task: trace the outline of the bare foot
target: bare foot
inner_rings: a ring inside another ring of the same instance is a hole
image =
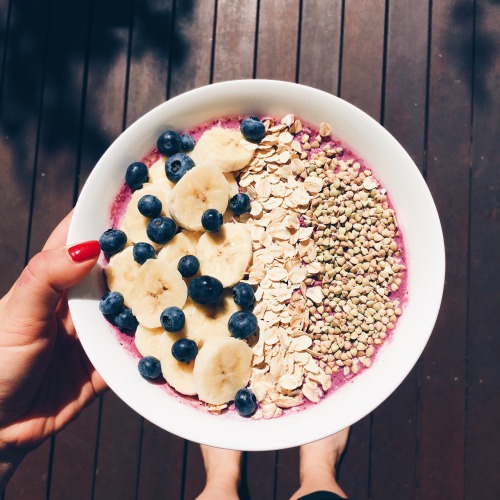
[[[206,472],[206,482],[205,487],[201,494],[197,497],[200,500],[231,500],[238,499],[238,484],[240,476],[240,464],[242,453],[237,451],[211,447],[204,445],[200,445]]]
[[[348,497],[336,481],[336,467],[345,449],[349,433],[349,427],[333,435],[318,441],[305,445],[301,446],[300,451],[300,487],[291,498],[291,500],[296,500],[303,496],[316,491],[328,491],[333,492],[344,498]]]

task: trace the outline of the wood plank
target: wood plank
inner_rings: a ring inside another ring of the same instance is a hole
[[[0,200],[0,211],[3,215],[0,220],[0,262],[9,264],[2,265],[2,282],[0,286],[0,296],[5,293],[18,276],[25,264],[28,242],[32,193],[32,185],[35,169],[40,101],[43,85],[43,67],[47,37],[49,6],[47,1],[43,0],[34,5],[28,0],[12,0],[8,31],[4,31],[7,46],[2,45],[5,55],[3,64],[2,94],[0,98],[0,171],[6,187],[3,191]],[[6,488],[5,499],[30,499],[35,500],[45,498],[47,486],[50,455],[50,440],[27,457],[22,463]],[[6,23],[5,10],[1,20]],[[15,214],[15,218],[4,214]]]
[[[381,119],[381,105],[383,71],[385,24],[385,0],[363,1],[346,0],[344,8],[344,18],[342,46],[342,64],[340,70],[340,97],[359,107],[377,120]],[[367,498],[369,494],[369,459],[371,435],[371,417],[367,416],[352,427],[347,452],[344,457],[339,476],[339,482],[349,496],[357,498]]]
[[[143,3],[135,5],[132,37],[127,104],[126,125],[129,125],[149,110],[165,100],[169,81],[169,62],[175,35],[174,24],[173,1],[165,2],[161,0],[149,0]],[[141,419],[142,435],[138,451],[140,458],[138,477],[137,497],[146,499],[155,498],[180,498],[182,490],[184,447],[185,441],[159,428],[145,419]]]
[[[10,23],[7,36],[8,42],[5,53],[3,85],[0,103],[0,168],[9,188],[3,190],[0,202],[0,213],[5,214],[16,214],[16,217],[1,217],[0,262],[9,262],[9,266],[4,266],[0,291],[2,296],[17,278],[25,264],[30,218],[30,207],[35,164],[40,103],[43,81],[43,66],[47,36],[48,0],[43,0],[34,6],[30,0],[12,0]]]
[[[210,82],[210,74],[213,73],[213,81],[221,81],[239,78],[251,78],[253,74],[257,0],[243,1],[220,0],[216,2],[207,2],[203,7],[198,4],[192,15],[195,25],[190,27],[186,16],[175,21],[179,31],[178,43],[189,38],[190,42],[184,64],[188,82],[182,82],[184,71],[177,69],[179,64],[173,61],[172,72],[171,95],[176,95],[189,89]],[[205,482],[205,475],[201,453],[198,445],[190,442],[187,447],[184,498],[188,499],[195,498],[203,489]],[[210,23],[213,19],[214,6],[217,6],[216,37],[213,41],[213,32],[208,31]],[[214,49],[214,65],[211,70],[212,53],[210,49]],[[188,76],[191,70],[193,66],[193,73],[190,81]]]
[[[49,439],[37,449],[29,454],[23,461],[18,468],[5,489],[5,500],[45,500],[48,482],[51,441]]]
[[[396,2],[390,2],[388,14],[386,67],[384,95],[383,124],[403,146],[419,168],[422,172],[424,163],[426,104],[426,86],[428,55],[428,44],[429,0],[403,0]]]
[[[138,499],[175,498],[180,500],[182,491],[185,444],[184,440],[159,428],[146,420],[144,420],[139,477]]]
[[[341,97],[360,108],[375,119],[380,121],[384,49],[385,0],[345,0],[340,91]]]
[[[369,498],[370,460],[371,428],[371,416],[369,415],[351,426],[347,447],[339,468],[337,480],[342,488],[350,498]]]
[[[341,82],[347,86],[355,84],[356,80],[350,82],[351,75],[349,73],[341,79],[341,75],[345,65],[340,65],[344,57],[350,57],[351,53],[359,50],[359,46],[355,45],[356,40],[349,38],[343,52],[341,48],[345,43],[341,35],[346,29],[351,29],[355,21],[357,4],[338,1],[330,2],[316,0],[303,4],[300,40],[299,82],[338,95]],[[368,476],[367,471],[369,451],[369,419],[365,419],[355,425],[351,432],[349,452],[343,462],[348,464],[342,466],[339,472],[339,481],[350,495],[354,491],[360,498],[367,490]],[[297,451],[288,450],[279,453],[278,464],[278,478],[277,491],[282,488],[280,484],[282,471],[280,466],[286,459],[295,461],[286,481],[287,486],[286,494],[292,494],[298,486],[299,457]],[[363,484],[365,488],[360,488],[358,484],[360,477],[364,478]],[[344,8],[349,9],[349,17],[345,17]],[[325,63],[325,54],[328,58]]]
[[[98,419],[100,402],[96,401],[88,408],[73,423],[55,437],[51,474],[50,491],[49,499],[54,500],[65,500],[69,498],[73,500],[86,500],[92,497],[95,463],[94,463],[97,440]]]
[[[282,450],[278,452],[276,468],[276,478],[275,493],[277,499],[281,499],[290,498],[293,493],[300,487],[299,474],[299,462],[300,464],[299,447]]]
[[[81,164],[80,169],[80,190],[98,158],[123,129],[125,108],[127,71],[130,29],[132,14],[130,1],[125,2],[115,0],[104,3],[94,3],[89,59],[89,63]],[[141,423],[141,418],[112,393],[107,393],[102,398],[102,405],[94,487],[94,498],[135,498],[136,493]]]
[[[465,498],[489,498],[500,488],[499,466],[500,435],[497,430],[500,413],[500,367],[498,361],[498,336],[500,293],[500,268],[498,264],[498,249],[500,245],[499,211],[500,203],[500,187],[498,138],[500,134],[500,97],[498,91],[500,87],[500,54],[492,49],[498,39],[498,27],[500,23],[500,9],[491,2],[477,2],[476,7],[476,33],[475,46],[471,196],[469,267],[467,366],[466,460],[465,467]]]
[[[184,494],[182,498],[185,500],[190,500],[198,497],[198,496],[202,491],[205,485],[206,477],[205,470],[200,448],[198,444],[193,442],[187,441],[185,461],[186,465],[184,476]]]
[[[137,490],[140,442],[141,418],[112,392],[107,392],[102,398],[102,407],[98,445],[94,497],[92,498],[107,500],[111,498],[130,499],[135,499]]]
[[[299,0],[284,0],[280,2],[261,2],[259,12],[257,47],[256,78],[281,80],[295,82],[296,78],[297,49],[298,45],[300,3]]]
[[[3,50],[0,50],[0,82],[3,81],[5,57],[5,50],[7,46],[8,32],[8,27],[9,15],[11,0],[0,0],[0,46]]]
[[[135,2],[133,17],[128,91],[126,121],[127,126],[135,121],[149,110],[165,101],[167,93],[168,75],[173,29],[173,0],[148,0],[143,2]]]
[[[252,78],[254,73],[254,54],[257,12],[257,0],[218,0],[213,75],[214,82],[238,79]]]
[[[89,9],[89,2],[70,6],[59,0],[55,0],[52,5],[50,24],[40,125],[40,135],[37,162],[36,182],[34,190],[32,225],[29,254],[32,255],[41,249],[47,237],[58,222],[72,208],[77,159],[81,110],[81,102]],[[68,498],[68,493],[74,498],[89,498],[92,491],[95,440],[89,438],[96,430],[97,418],[89,418],[86,412],[76,423],[57,437],[59,446],[55,445],[51,468],[50,489],[50,498]],[[44,456],[48,456],[50,443],[44,445]],[[73,22],[75,16],[82,21],[76,26]],[[75,480],[81,486],[74,492]],[[94,408],[88,413],[96,413]],[[88,439],[82,440],[84,434]]]
[[[32,228],[30,242],[30,254],[32,255],[40,250],[54,227],[72,209],[80,136],[80,122],[82,115],[82,100],[90,7],[90,2],[79,2],[75,7],[62,0],[54,0],[50,22],[47,55],[45,66],[45,80],[41,112],[40,131],[33,205]],[[75,26],[73,20],[77,17],[81,22]]]
[[[339,94],[341,51],[343,0],[314,0],[303,3],[302,13],[299,82],[317,88],[335,95]]]
[[[183,4],[177,5],[174,27],[169,92],[170,98],[190,90],[210,83],[213,45],[213,29],[216,12],[215,13],[216,2],[212,0],[192,3],[190,10]],[[194,498],[202,491],[205,483],[205,472],[199,446],[195,443],[184,441],[183,445],[185,469],[182,471],[183,483],[182,497],[187,499]],[[179,443],[177,448],[178,464],[181,460]]]
[[[242,500],[248,499],[273,500],[275,487],[276,468],[278,457],[278,452],[274,451],[268,451],[264,452],[245,452],[242,467],[242,478],[240,488],[240,496]]]
[[[421,366],[419,459],[418,464],[419,498],[464,498],[463,474],[464,468],[464,416],[466,335],[467,319],[467,268],[464,264],[468,256],[468,220],[471,114],[471,89],[473,14],[473,2],[447,0],[432,3],[432,13],[427,145],[427,181],[440,214],[447,249],[446,253],[447,265],[445,292],[439,317],[433,334],[423,356]],[[463,13],[460,19],[453,18],[453,12],[459,8]]]
[[[131,19],[131,0],[122,1],[116,0],[94,3],[89,52],[89,62],[85,102],[82,145],[78,186],[80,191],[97,161],[114,139],[122,132],[124,124],[124,105],[126,94],[129,40]]]
[[[399,2],[390,2],[388,15],[386,69],[384,95],[383,124],[402,144],[419,167],[423,169],[424,157],[425,119],[428,32],[427,34],[429,5],[427,0],[404,0]],[[416,472],[418,425],[418,364],[391,397],[372,413],[372,439],[370,459],[370,492],[374,498],[412,498],[416,490]],[[390,473],[387,475],[387,464],[391,464]]]
[[[296,0],[287,0],[279,3],[273,2],[261,2],[258,17],[257,58],[255,73],[257,78],[281,80],[295,82],[297,73],[297,55],[299,38],[300,16],[300,2]],[[242,498],[258,498],[264,500],[270,500],[274,498],[275,490],[278,498],[287,496],[286,491],[293,489],[299,477],[293,478],[292,487],[287,484],[287,470],[296,470],[298,466],[298,453],[268,451],[246,453],[243,463],[242,480]],[[286,22],[283,16],[286,12]]]
[[[216,0],[206,0],[202,2],[177,2],[175,19],[174,34],[172,45],[171,71],[170,78],[169,97],[173,97],[190,90],[210,83],[213,45],[214,41],[214,27]]]

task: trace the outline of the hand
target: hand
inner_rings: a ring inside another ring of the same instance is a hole
[[[64,248],[71,214],[54,230],[42,252],[33,257],[7,295],[0,300],[0,486],[6,481],[25,454],[62,429],[71,421],[106,388],[105,383],[90,363],[79,342],[69,313],[65,290],[77,284],[87,275],[95,264],[100,251],[98,242],[94,241]]]

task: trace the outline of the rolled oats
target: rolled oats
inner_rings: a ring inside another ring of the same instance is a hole
[[[251,164],[240,172],[239,186],[251,199],[251,211],[237,219],[250,225],[254,256],[246,281],[256,287],[254,313],[258,319],[259,339],[254,346],[253,372],[250,383],[260,406],[252,418],[275,418],[285,409],[301,405],[305,401],[318,402],[332,386],[332,374],[341,373],[350,376],[371,365],[373,357],[402,312],[399,301],[391,302],[389,293],[399,290],[405,267],[399,259],[400,249],[394,238],[398,230],[397,218],[388,203],[385,189],[381,188],[369,169],[363,168],[358,161],[343,158],[344,151],[331,137],[331,126],[322,122],[318,134],[311,134],[291,113],[277,123],[270,119],[264,122],[267,134],[259,144],[242,141],[243,148],[256,151]]]

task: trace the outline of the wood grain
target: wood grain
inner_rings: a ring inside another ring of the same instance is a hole
[[[299,79],[300,83],[324,90],[335,95],[339,94],[340,71],[342,54],[341,50],[343,23],[343,0],[314,0],[303,2],[302,14],[299,71]]]
[[[89,4],[83,3],[73,6],[61,0],[53,0],[45,68],[45,78],[41,109],[39,145],[37,155],[37,167],[34,187],[32,225],[30,244],[30,255],[39,252],[55,226],[72,208],[74,200],[74,190],[78,158],[82,112],[82,99],[90,10]],[[72,21],[76,16],[81,21],[76,27]]]
[[[256,74],[257,78],[289,81],[294,82],[296,78],[297,54],[298,47],[300,4],[299,0],[284,0],[280,2],[261,2],[258,17],[257,55]],[[283,22],[283,15],[286,15],[287,23]]]
[[[465,368],[467,313],[467,275],[468,243],[471,100],[472,38],[472,2],[443,1],[432,3],[427,146],[427,181],[442,221],[446,250],[447,269],[444,296],[436,326],[422,357],[420,384],[420,431],[418,465],[418,498],[462,498],[464,494],[463,474],[464,468],[465,382]],[[468,7],[468,13],[458,21],[451,16],[456,7]]]
[[[465,498],[490,498],[500,489],[499,466],[500,435],[497,429],[500,412],[500,366],[498,362],[498,335],[500,320],[500,267],[498,263],[498,249],[500,245],[499,211],[500,205],[500,177],[499,173],[500,155],[497,139],[500,135],[500,119],[498,111],[500,107],[500,56],[498,40],[498,28],[500,21],[500,8],[492,2],[479,2],[476,6],[476,28],[474,78],[472,171],[471,176],[469,273],[468,294],[467,389],[465,461]]]
[[[166,1],[160,0],[148,0],[134,3],[128,78],[128,88],[126,106],[126,126],[130,125],[148,111],[166,100],[167,94],[171,47],[173,42],[174,24],[173,0]]]
[[[10,21],[5,39],[8,43],[2,46],[5,56],[3,63],[2,94],[0,98],[0,171],[4,180],[0,205],[0,260],[2,267],[2,278],[0,286],[0,295],[4,294],[17,278],[24,266],[28,255],[31,217],[32,190],[36,169],[37,141],[39,130],[40,106],[44,81],[44,67],[48,32],[49,2],[43,0],[34,5],[28,0],[11,1]],[[48,481],[51,442],[49,440],[26,458],[22,463],[6,489],[6,499],[36,500],[45,498]]]
[[[360,1],[346,0],[345,5],[342,47],[342,58],[340,88],[340,96],[363,110],[379,121],[381,117],[384,49],[385,23],[385,4],[384,0],[368,1]],[[345,487],[347,494],[356,498],[366,498],[370,495],[369,470],[369,460],[371,433],[371,423],[369,415],[352,427],[349,441],[348,450],[344,458],[340,472],[341,484]]]
[[[11,5],[10,22],[5,38],[7,45],[1,47],[6,57],[3,63],[2,94],[0,98],[0,168],[5,185],[0,200],[0,212],[2,216],[0,222],[0,263],[9,262],[2,269],[2,280],[0,286],[2,296],[17,278],[24,266],[29,238],[33,181],[35,174],[40,105],[43,88],[45,53],[47,41],[49,10],[49,2],[45,0],[38,2],[35,6],[28,0],[12,0]],[[7,21],[5,14],[3,20]]]
[[[385,24],[385,0],[345,0],[345,7],[343,33],[340,96],[360,108],[378,121],[380,120],[383,71]]]
[[[427,0],[415,1],[389,2],[388,22],[386,40],[386,68],[384,93],[383,124],[400,142],[422,171],[425,158],[424,145],[426,121],[426,98],[428,23],[429,6]],[[416,467],[418,440],[418,364],[389,399],[373,412],[372,421],[370,491],[373,498],[412,498],[416,489]],[[391,463],[391,474],[386,474],[387,463]],[[408,43],[401,43],[403,39]]]
[[[125,2],[114,0],[109,2],[94,4],[89,52],[89,62],[81,163],[80,170],[80,189],[100,156],[109,145],[122,131],[125,123],[125,107],[132,6],[130,1]],[[141,418],[112,393],[107,393],[102,398],[102,408],[100,417],[94,488],[94,498],[134,498],[136,493]]]
[[[208,0],[201,2],[178,2],[176,12],[172,50],[169,97],[173,97],[190,90],[210,83],[212,68],[212,58],[214,39],[214,24],[216,14],[215,10],[216,4],[215,0]]]
[[[213,66],[213,81],[215,82],[238,79],[252,78],[254,71],[254,57],[257,11],[257,0],[218,0],[214,59]]]

